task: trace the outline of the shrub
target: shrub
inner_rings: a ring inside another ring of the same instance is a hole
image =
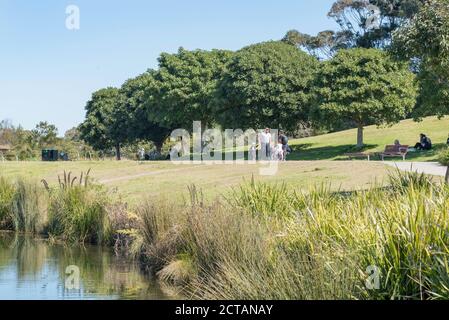
[[[287,216],[292,215],[292,201],[291,194],[289,193],[285,184],[279,185],[272,185],[264,183],[256,183],[253,178],[249,183],[245,183],[240,186],[240,188],[234,190],[231,196],[228,200],[237,208],[242,209],[246,212],[254,216],[264,217]]]
[[[55,236],[71,242],[92,243],[110,243],[112,238],[112,233],[107,211],[108,199],[106,192],[100,186],[86,186],[77,185],[69,188],[61,188],[52,192],[50,197],[48,234]]]
[[[442,150],[439,154],[438,159],[439,163],[446,166],[449,166],[449,148]]]
[[[12,203],[15,193],[15,185],[9,181],[2,177],[0,177],[0,228],[11,228],[11,221],[9,221],[10,215],[12,208]]]
[[[34,234],[41,233],[44,229],[47,222],[47,214],[48,196],[44,189],[35,183],[20,178],[16,183],[16,191],[12,200],[11,210],[9,216],[13,230],[21,232],[34,233]]]
[[[434,185],[432,177],[423,173],[418,173],[413,171],[413,165],[411,165],[411,171],[407,172],[403,172],[398,169],[397,168],[396,172],[389,175],[389,183],[390,187],[396,191],[402,191],[406,192],[411,189],[428,189],[434,187]]]
[[[178,253],[182,252],[183,244],[181,240],[181,235],[186,225],[186,221],[181,208],[162,200],[158,202],[148,199],[137,207],[138,224],[137,222],[138,232],[133,251],[142,258],[142,262],[147,266],[155,273],[160,271],[171,262],[175,260]]]

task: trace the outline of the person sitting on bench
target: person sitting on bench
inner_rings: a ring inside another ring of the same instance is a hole
[[[415,149],[420,150],[431,150],[432,148],[432,144],[431,139],[424,134],[420,134],[420,142],[419,142],[415,145]]]

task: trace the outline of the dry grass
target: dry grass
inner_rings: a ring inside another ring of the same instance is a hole
[[[232,188],[241,184],[244,179],[249,180],[253,177],[258,182],[265,182],[271,184],[282,182],[287,184],[288,189],[307,189],[312,185],[324,183],[330,184],[333,189],[351,190],[358,189],[366,189],[376,181],[380,182],[386,177],[390,169],[379,163],[372,163],[356,161],[352,162],[319,161],[289,162],[280,164],[278,173],[273,176],[261,176],[257,165],[175,165],[169,162],[152,162],[140,164],[136,162],[128,161],[119,162],[113,161],[98,161],[96,162],[81,162],[53,163],[31,162],[16,163],[12,162],[0,163],[0,175],[14,178],[18,176],[24,176],[38,180],[44,178],[51,184],[57,183],[57,174],[62,174],[64,170],[78,173],[92,168],[91,176],[99,182],[103,183],[111,189],[117,189],[122,198],[131,203],[137,203],[149,196],[160,196],[177,200],[188,199],[189,196],[187,186],[193,184],[203,191],[206,198],[211,200],[218,196],[229,193]]]

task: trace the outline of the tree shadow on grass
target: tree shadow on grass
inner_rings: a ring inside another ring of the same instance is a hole
[[[358,148],[354,145],[350,145],[328,146],[323,147],[313,148],[311,144],[303,144],[299,145],[292,146],[293,152],[288,156],[288,160],[300,160],[304,161],[325,160],[349,160],[347,156],[345,156],[346,153],[363,152],[367,150],[371,150],[379,146],[377,145],[365,145],[362,149]]]
[[[337,146],[313,147],[313,144],[298,144],[291,147],[293,151],[288,157],[288,161],[304,161],[327,160],[351,160],[344,154],[348,153],[363,152],[370,150],[383,150],[384,146],[374,145],[376,144],[365,145],[362,149],[358,148],[354,145],[341,145]],[[414,161],[414,159],[425,158],[419,160],[426,162],[433,162],[440,151],[444,148],[446,148],[446,144],[436,144],[433,150],[412,152],[408,153],[406,161]],[[228,151],[223,154],[223,161],[226,156],[236,159],[236,153],[232,151]],[[396,158],[387,158],[386,161],[403,161],[400,157]],[[248,151],[244,151],[244,159],[248,161]],[[371,160],[381,160],[375,157]]]

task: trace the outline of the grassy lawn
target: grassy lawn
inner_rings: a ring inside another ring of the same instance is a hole
[[[418,123],[408,119],[398,124],[391,127],[385,127],[379,128],[375,126],[366,127],[364,134],[366,147],[364,151],[376,152],[383,151],[386,145],[392,144],[396,138],[404,145],[414,146],[419,140],[419,133],[426,133],[432,140],[435,147],[434,151],[424,152],[410,153],[407,160],[416,161],[435,161],[439,149],[445,146],[449,131],[449,118],[445,118],[441,120],[434,117],[429,117]],[[345,159],[344,154],[355,151],[356,137],[357,136],[356,129],[313,137],[295,140],[290,142],[294,151],[290,158],[293,160],[340,160]],[[399,161],[400,157],[391,160]]]
[[[133,202],[147,196],[155,196],[178,200],[189,196],[188,185],[195,185],[202,190],[206,199],[228,194],[232,188],[253,177],[257,180],[273,184],[281,182],[287,183],[291,189],[306,188],[312,185],[328,184],[334,189],[352,190],[366,188],[376,182],[383,182],[391,169],[378,162],[354,161],[333,161],[345,159],[344,153],[353,151],[356,138],[356,129],[341,132],[290,141],[294,151],[289,160],[300,160],[280,164],[277,174],[273,176],[261,176],[259,172],[261,165],[175,165],[169,162],[151,162],[141,163],[130,161],[60,162],[55,163],[33,162],[0,162],[0,175],[8,177],[22,176],[37,180],[45,179],[52,184],[57,183],[57,178],[65,170],[76,175],[91,168],[92,172],[91,176],[97,181],[115,190],[127,201]],[[416,161],[434,161],[438,150],[445,145],[449,128],[449,119],[439,120],[431,117],[418,124],[409,119],[389,128],[366,127],[365,134],[366,151],[382,151],[386,144],[392,144],[395,139],[399,139],[402,144],[414,145],[418,139],[419,133],[423,132],[429,135],[436,146],[435,151],[411,153],[407,160]]]
[[[45,179],[52,184],[57,183],[57,176],[63,174],[63,170],[70,171],[79,176],[80,172],[92,168],[92,176],[96,181],[100,182],[117,191],[125,200],[133,202],[147,196],[154,196],[177,200],[189,197],[188,186],[194,184],[203,191],[205,197],[209,199],[221,195],[225,195],[245,180],[250,180],[253,175],[255,180],[273,184],[283,182],[287,183],[291,189],[307,188],[312,185],[321,184],[328,184],[334,189],[350,190],[366,188],[376,182],[382,182],[387,176],[390,169],[380,163],[356,162],[314,161],[290,162],[279,164],[279,169],[277,174],[273,176],[262,176],[258,173],[262,165],[175,165],[169,162],[155,162],[141,163],[129,161],[99,161],[95,162],[60,162],[54,163],[32,162],[6,162],[0,163],[0,175],[10,177],[22,176],[38,180]]]

